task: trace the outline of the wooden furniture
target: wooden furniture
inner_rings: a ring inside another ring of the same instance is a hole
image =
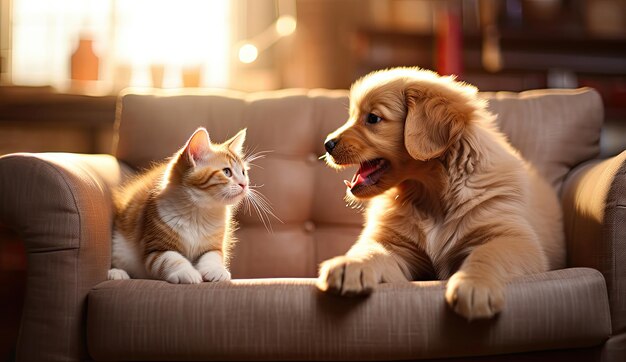
[[[26,87],[0,86],[0,154],[15,152],[51,152],[106,153],[110,152],[116,101],[116,96],[91,96],[59,93],[50,87]]]

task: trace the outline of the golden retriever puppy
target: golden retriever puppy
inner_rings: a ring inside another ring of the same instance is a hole
[[[507,141],[494,124],[495,117],[487,111],[485,102],[477,98],[477,88],[418,68],[396,68],[372,73],[357,81],[351,88],[349,118],[346,124],[329,135],[325,143],[327,163],[336,169],[358,164],[358,170],[351,181],[346,181],[348,198],[368,201],[365,226],[359,238],[346,254],[321,263],[317,285],[319,289],[344,295],[369,294],[379,283],[431,279],[448,279],[445,300],[454,311],[468,319],[489,318],[501,311],[504,305],[505,284],[513,277],[564,267],[565,251],[560,208],[555,192]]]

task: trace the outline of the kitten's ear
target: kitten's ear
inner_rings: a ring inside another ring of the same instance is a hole
[[[202,127],[197,129],[188,141],[184,151],[190,161],[194,164],[208,154],[211,150],[210,146],[211,144],[207,130]]]
[[[245,140],[246,136],[247,129],[245,128],[240,131],[233,137],[225,143],[228,145],[229,150],[235,153],[240,156],[243,156],[243,144]]]

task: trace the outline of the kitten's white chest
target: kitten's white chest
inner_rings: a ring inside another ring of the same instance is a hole
[[[215,213],[199,208],[193,206],[183,207],[179,204],[175,205],[169,201],[158,202],[159,217],[179,236],[180,246],[184,251],[183,255],[192,261],[198,257],[200,253],[211,247],[210,243],[216,243],[215,237],[223,230],[224,224],[224,217],[219,213]],[[215,245],[218,247],[222,245]]]
[[[208,241],[206,236],[209,231],[205,226],[199,223],[188,220],[179,224],[173,227],[180,237],[184,244],[187,248],[187,258],[197,253],[195,251],[202,248],[203,245]]]

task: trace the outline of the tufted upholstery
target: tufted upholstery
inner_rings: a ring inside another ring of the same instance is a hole
[[[553,186],[560,193],[565,175],[575,166],[587,160],[597,157],[600,151],[600,133],[604,117],[601,96],[592,88],[580,88],[578,89],[544,90],[534,90],[517,93],[508,92],[484,93],[481,96],[488,101],[490,110],[498,116],[497,121],[501,130],[506,134],[510,141],[539,171]]]
[[[355,239],[363,223],[358,212],[344,206],[342,178],[349,178],[353,170],[337,173],[318,160],[326,134],[344,122],[347,115],[347,91],[295,90],[250,94],[225,91],[129,92],[119,98],[116,157],[109,155],[45,154],[13,154],[0,157],[0,225],[10,226],[24,241],[28,255],[27,290],[16,352],[16,361],[149,360],[389,360],[486,356],[491,361],[511,360],[626,361],[626,317],[625,230],[626,151],[607,160],[596,160],[603,106],[597,93],[589,89],[483,94],[511,142],[561,192],[568,249],[568,268],[519,278],[508,283],[506,309],[494,320],[468,323],[449,310],[443,300],[444,280],[382,284],[370,298],[345,299],[317,292],[314,282],[315,270],[319,261],[344,252]],[[232,267],[235,281],[178,286],[161,281],[140,280],[106,281],[111,254],[111,189],[133,172],[174,153],[197,126],[207,126],[214,141],[223,141],[244,126],[249,129],[247,145],[252,150],[272,150],[251,172],[252,182],[260,185],[283,222],[273,221],[270,233],[256,217],[239,212],[240,228]]]
[[[151,162],[165,158],[182,146],[192,132],[199,126],[206,126],[213,140],[220,142],[232,136],[241,128],[248,127],[247,148],[258,151],[272,151],[250,171],[251,184],[264,185],[261,189],[274,206],[277,216],[283,221],[272,220],[270,231],[266,231],[257,216],[239,212],[240,228],[232,266],[233,275],[238,278],[269,277],[315,277],[318,263],[332,256],[344,253],[358,236],[363,219],[357,210],[346,207],[343,197],[345,190],[342,179],[351,179],[354,169],[339,172],[329,169],[317,158],[324,153],[323,144],[325,136],[347,120],[348,91],[290,90],[252,94],[229,91],[206,91],[184,92],[165,91],[146,93],[131,91],[121,97],[117,125],[119,133],[116,154],[117,158],[137,169],[148,167]],[[519,93],[488,93],[482,94],[498,117],[498,122],[513,144],[559,189],[566,173],[576,165],[599,154],[599,136],[602,123],[602,105],[599,95],[594,90],[583,88],[578,90],[534,91]]]
[[[165,158],[182,146],[192,132],[199,126],[206,126],[213,141],[222,142],[244,127],[248,128],[246,144],[247,150],[270,151],[266,157],[255,162],[258,167],[253,167],[249,172],[252,184],[263,185],[260,190],[271,202],[280,221],[273,219],[268,232],[255,213],[251,215],[241,210],[238,214],[240,223],[232,268],[234,277],[311,277],[316,275],[316,264],[329,257],[344,252],[357,236],[362,222],[361,217],[356,211],[345,207],[343,178],[351,178],[350,171],[338,173],[327,168],[318,158],[324,152],[322,142],[326,135],[344,120],[347,114],[347,93],[341,91],[331,92],[279,91],[262,97],[232,92],[215,92],[180,95],[169,93],[143,94],[127,94],[121,98],[121,112],[118,124],[119,138],[116,156],[136,169],[148,167],[152,161]]]

